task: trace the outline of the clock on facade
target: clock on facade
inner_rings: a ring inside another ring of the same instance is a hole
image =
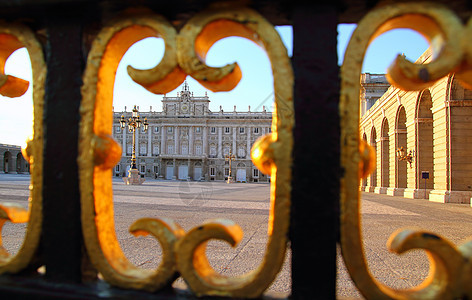
[[[181,106],[182,113],[183,112],[188,112],[188,105],[185,104]]]

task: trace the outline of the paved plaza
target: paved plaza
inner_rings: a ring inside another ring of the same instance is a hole
[[[117,235],[124,252],[131,262],[143,268],[154,268],[159,264],[160,247],[157,241],[150,237],[135,237],[128,233],[129,226],[137,219],[145,217],[168,217],[177,222],[187,231],[208,219],[223,218],[232,220],[239,224],[244,232],[244,237],[241,243],[234,249],[222,242],[214,241],[209,242],[207,252],[210,262],[217,271],[228,276],[243,274],[256,268],[261,261],[264,254],[267,237],[267,226],[269,206],[269,183],[241,183],[227,184],[223,182],[199,182],[148,180],[141,186],[125,186],[119,177],[114,179],[115,224]],[[423,200],[364,193],[362,197],[362,222],[366,257],[371,271],[378,280],[393,287],[406,288],[417,285],[427,276],[429,267],[426,255],[421,251],[415,251],[399,256],[388,252],[385,245],[390,235],[399,227],[416,227],[426,229],[443,236],[457,245],[472,234],[472,209],[468,205],[434,203]],[[0,174],[0,202],[15,202],[27,206],[29,175],[20,175]],[[7,223],[3,230],[3,242],[6,249],[13,253],[17,251],[24,235],[25,225]],[[338,255],[338,269],[337,292],[339,297],[359,298],[360,294],[353,285],[344,267],[342,260]],[[271,293],[286,295],[290,294],[290,252],[288,252],[285,264],[281,273],[269,289]],[[174,285],[180,287],[184,286],[183,280],[177,280]]]

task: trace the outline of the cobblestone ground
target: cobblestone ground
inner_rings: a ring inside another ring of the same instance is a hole
[[[210,262],[216,271],[228,276],[241,275],[256,268],[260,263],[264,254],[267,237],[267,227],[269,207],[269,185],[261,183],[257,184],[228,184],[221,182],[188,182],[147,180],[142,186],[126,186],[118,178],[114,178],[115,225],[118,238],[124,252],[130,261],[143,268],[155,268],[158,264],[161,250],[157,241],[150,237],[135,237],[128,233],[129,226],[140,217],[168,217],[180,224],[187,231],[208,219],[223,218],[232,220],[241,226],[245,237],[235,249],[222,242],[214,241],[208,242],[207,253]],[[364,193],[361,207],[365,254],[370,269],[374,277],[382,283],[397,288],[408,288],[420,284],[428,274],[429,266],[426,256],[423,251],[413,251],[400,256],[390,253],[385,245],[390,235],[400,227],[419,227],[439,234],[457,244],[472,234],[472,209],[467,205],[433,203],[419,199],[411,199]],[[0,174],[0,202],[17,202],[27,207],[29,177],[25,175]],[[362,298],[350,279],[338,250],[338,267],[337,290],[338,298]],[[6,223],[3,230],[3,242],[6,249],[12,253],[17,253],[23,239],[26,225]],[[288,251],[284,266],[277,278],[269,289],[269,293],[286,296],[290,294],[290,251]],[[181,279],[173,284],[178,287],[186,286]]]

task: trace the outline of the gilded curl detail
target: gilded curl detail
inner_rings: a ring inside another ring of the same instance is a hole
[[[377,36],[389,30],[399,28],[410,28],[421,34],[430,42],[434,60],[427,64],[414,64],[399,55],[389,68],[387,77],[392,84],[404,90],[422,90],[448,74],[455,73],[465,86],[471,87],[471,69],[472,45],[468,40],[472,26],[470,20],[465,27],[456,15],[443,6],[431,3],[408,4],[407,3],[381,7],[372,11],[363,18],[353,34],[345,55],[344,63],[341,69],[342,78],[341,83],[340,113],[341,117],[341,164],[345,172],[341,180],[341,245],[344,261],[353,280],[360,291],[368,299],[451,299],[472,297],[472,289],[470,283],[472,279],[472,265],[470,260],[472,252],[472,242],[469,241],[458,247],[434,233],[413,229],[401,229],[392,234],[387,244],[390,251],[400,254],[412,249],[421,249],[425,251],[430,261],[430,271],[428,277],[418,286],[404,290],[393,289],[377,281],[369,271],[364,255],[359,212],[360,203],[359,180],[370,173],[375,161],[375,155],[366,143],[361,141],[359,131],[359,109],[360,85],[359,80],[363,59],[368,46]]]
[[[213,7],[192,17],[178,33],[165,19],[157,15],[136,15],[114,21],[101,31],[92,45],[84,77],[78,161],[81,187],[82,221],[86,247],[93,264],[108,282],[119,287],[156,291],[171,283],[180,274],[196,295],[217,295],[237,297],[258,297],[268,288],[281,268],[285,255],[289,222],[290,192],[290,176],[293,116],[293,74],[287,52],[274,27],[254,10],[218,4]],[[242,75],[239,66],[235,63],[219,68],[210,67],[205,64],[205,57],[210,48],[216,41],[229,36],[239,36],[249,39],[265,49],[272,65],[276,98],[272,124],[272,132],[257,142],[252,149],[252,159],[262,172],[271,175],[271,205],[268,228],[269,235],[267,249],[261,265],[247,274],[235,277],[227,277],[216,272],[209,263],[205,253],[206,242],[211,239],[222,239],[234,246],[242,239],[243,233],[240,227],[232,221],[220,219],[207,221],[185,233],[179,225],[168,219],[139,219],[129,229],[134,235],[151,234],[159,241],[163,249],[162,262],[156,270],[142,270],[130,263],[124,255],[117,241],[114,229],[111,169],[120,159],[122,149],[111,137],[112,124],[111,113],[115,71],[123,55],[132,44],[143,38],[152,36],[163,37],[165,44],[164,59],[155,67],[148,70],[138,70],[128,66],[128,73],[132,79],[153,93],[166,93],[172,91],[182,83],[188,74],[212,91],[229,91],[237,85]]]
[[[16,255],[11,255],[3,248],[0,235],[0,274],[7,273],[18,273],[32,264],[35,258],[41,236],[42,216],[42,176],[43,128],[42,121],[44,102],[44,84],[46,76],[46,67],[41,46],[33,33],[23,25],[0,22],[0,94],[12,98],[22,96],[27,90],[30,84],[28,81],[6,74],[4,69],[6,61],[13,52],[24,47],[28,52],[32,68],[33,88],[33,135],[22,150],[23,155],[30,165],[30,171],[31,175],[29,201],[27,208],[11,203],[0,203],[0,232],[5,222],[20,223],[27,223],[25,237],[19,250]]]

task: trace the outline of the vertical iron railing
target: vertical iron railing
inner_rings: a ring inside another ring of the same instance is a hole
[[[294,7],[293,20],[293,30],[294,44],[292,61],[295,77],[294,100],[295,114],[291,222],[290,234],[292,253],[292,294],[295,299],[326,299],[335,298],[337,217],[339,192],[339,116],[338,112],[339,86],[339,75],[337,63],[336,41],[337,37],[337,16],[336,7],[327,5],[311,4]],[[323,279],[315,280],[314,272],[322,274]]]
[[[45,139],[44,154],[43,225],[41,247],[42,257],[47,268],[46,277],[50,280],[72,282],[77,283],[81,281],[82,245],[82,236],[80,218],[80,199],[77,162],[78,148],[78,133],[80,116],[79,109],[81,98],[82,75],[84,67],[84,57],[82,51],[82,20],[77,17],[66,16],[53,18],[46,21],[47,40],[45,44],[47,71],[44,117]]]

